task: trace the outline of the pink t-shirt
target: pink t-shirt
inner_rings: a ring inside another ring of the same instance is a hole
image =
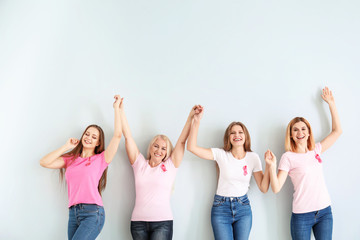
[[[98,191],[98,187],[99,181],[104,171],[108,165],[105,160],[104,151],[101,153],[93,156],[89,158],[84,158],[78,157],[73,161],[70,159],[73,157],[63,157],[65,164],[66,168],[65,177],[67,182],[68,188],[69,207],[81,203],[96,204],[103,207],[102,199]]]
[[[173,220],[173,217],[170,204],[170,197],[177,170],[170,158],[153,168],[149,164],[149,160],[146,160],[142,154],[140,153],[132,166],[133,168],[135,180],[136,196],[135,206],[132,214],[131,221],[160,221]]]
[[[279,170],[287,171],[290,177],[294,187],[293,202],[293,213],[303,213],[315,211],[328,207],[331,203],[330,197],[326,186],[323,174],[322,159],[320,158],[321,150],[321,144],[317,143],[314,150],[306,153],[301,153],[287,152],[282,155],[279,165]]]

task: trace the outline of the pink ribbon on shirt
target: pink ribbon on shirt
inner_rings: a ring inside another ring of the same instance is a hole
[[[243,168],[244,173],[243,173],[245,177],[248,173],[247,171],[247,167],[246,164]]]
[[[164,162],[161,166],[162,171],[165,172],[167,171],[166,166],[165,168]]]
[[[319,161],[317,162],[322,163],[322,161],[318,153],[317,155],[316,153],[315,158]]]

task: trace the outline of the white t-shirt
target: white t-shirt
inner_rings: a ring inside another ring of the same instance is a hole
[[[259,157],[257,153],[251,152],[247,152],[244,158],[239,160],[234,157],[231,152],[228,152],[222,149],[216,148],[211,148],[214,158],[214,159],[218,164],[220,171],[218,186],[216,194],[221,196],[230,197],[238,197],[242,196],[246,194],[248,190],[252,172],[262,171],[261,162]]]

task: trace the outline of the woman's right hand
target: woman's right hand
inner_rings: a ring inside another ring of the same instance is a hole
[[[67,149],[71,149],[74,148],[79,144],[79,140],[75,138],[69,138],[66,143],[65,146],[66,144]]]
[[[195,105],[193,108],[194,114],[193,116],[194,120],[199,121],[200,121],[203,115],[204,110],[203,106],[199,105]]]
[[[266,164],[268,164],[270,166],[276,166],[276,156],[269,150],[267,150],[264,156]]]

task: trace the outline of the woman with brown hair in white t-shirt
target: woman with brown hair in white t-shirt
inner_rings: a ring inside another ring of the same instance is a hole
[[[243,240],[249,238],[252,222],[252,213],[250,203],[247,194],[251,177],[253,175],[260,190],[264,193],[268,192],[269,184],[269,172],[266,165],[265,175],[263,174],[260,159],[258,155],[251,151],[251,141],[249,132],[243,123],[239,122],[232,122],[227,128],[224,135],[224,145],[223,149],[215,148],[202,148],[197,145],[197,136],[201,118],[203,114],[203,107],[200,106],[198,112],[194,115],[187,146],[187,150],[199,157],[204,159],[216,161],[220,171],[219,176],[218,185],[211,213],[211,219],[215,240]],[[270,157],[269,150],[265,156]]]
[[[276,175],[276,156],[271,152],[271,157],[266,160],[270,167],[271,186],[274,193],[278,193],[281,189],[288,175],[289,175],[294,186],[293,204],[291,222],[291,234],[293,240],[311,240],[311,228],[313,231],[316,240],[328,240],[332,239],[333,218],[331,208],[331,202],[323,174],[322,161],[320,155],[333,145],[342,133],[340,122],[333,95],[329,89],[325,87],[321,95],[324,101],[328,103],[332,119],[332,132],[320,142],[315,144],[313,133],[310,125],[308,121],[301,117],[297,117],[291,120],[287,127],[285,141],[285,148],[287,152],[282,155],[278,169],[278,174]]]

